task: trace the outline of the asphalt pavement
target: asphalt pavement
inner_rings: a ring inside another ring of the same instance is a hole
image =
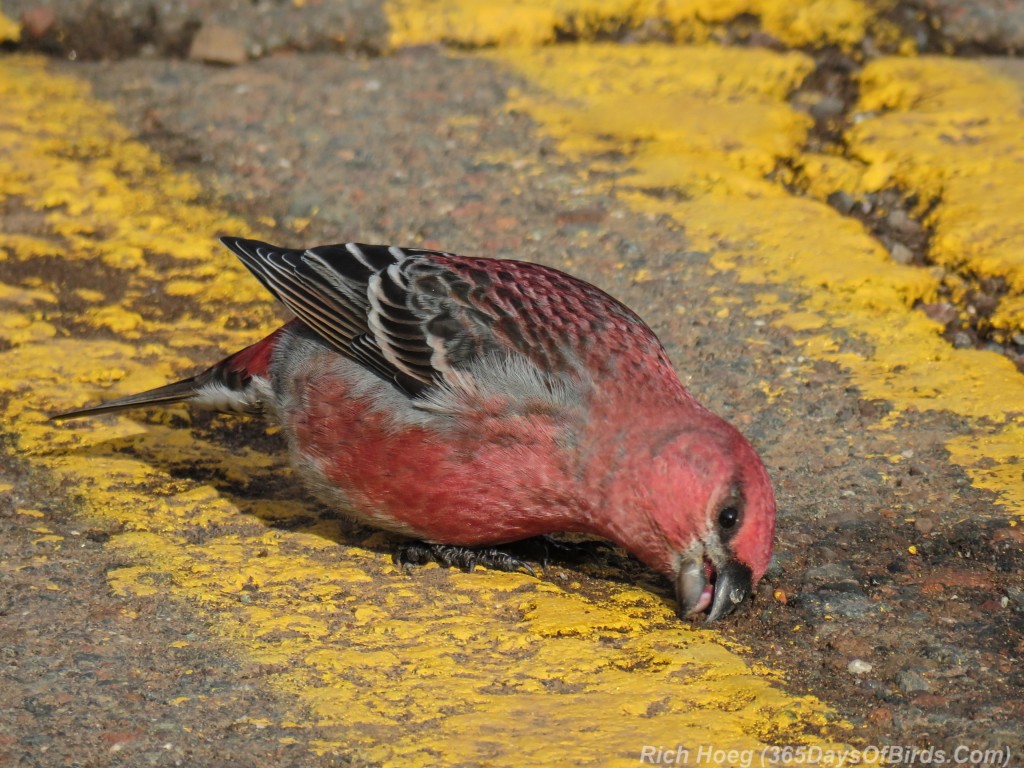
[[[757,13],[708,13],[524,6],[519,14],[464,4],[213,4],[206,20],[195,9],[141,13],[142,4],[83,6],[4,3],[12,39],[1,54],[0,293],[6,460],[0,482],[0,761],[15,765],[549,765],[750,764],[925,764],[924,749],[967,765],[1021,765],[1024,510],[1021,361],[1024,354],[1024,237],[1015,219],[1023,79],[1016,58],[1023,12],[1013,3],[920,1],[878,11],[871,4],[757,3]],[[389,537],[352,528],[296,490],[276,435],[255,421],[156,411],[53,427],[45,414],[170,381],[250,342],[285,316],[214,240],[220,234],[254,234],[287,246],[361,240],[539,261],[585,277],[630,305],[653,326],[695,396],[740,427],[764,455],[780,501],[777,561],[750,608],[711,630],[673,616],[669,585],[617,551],[549,566],[540,576],[393,567]],[[202,25],[219,29],[218,58],[193,49]]]

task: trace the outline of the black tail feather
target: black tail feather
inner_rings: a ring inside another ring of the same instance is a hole
[[[130,409],[146,405],[165,405],[188,400],[194,397],[197,392],[196,376],[143,392],[117,399],[98,405],[81,409],[77,409],[55,414],[48,417],[52,421],[56,421]]]

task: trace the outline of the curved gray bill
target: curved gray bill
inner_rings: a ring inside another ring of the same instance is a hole
[[[715,621],[727,615],[731,612],[752,593],[752,572],[748,567],[735,561],[730,561],[720,568],[716,568],[716,574],[713,600],[710,611],[707,617],[708,622]]]

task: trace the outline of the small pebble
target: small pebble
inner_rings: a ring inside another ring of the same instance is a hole
[[[903,265],[907,265],[912,263],[914,259],[914,254],[908,247],[900,243],[895,243],[890,250],[891,258],[896,262]]]
[[[963,331],[959,331],[953,335],[953,346],[959,349],[974,347],[974,343],[970,335]]]
[[[890,727],[893,722],[893,715],[890,708],[882,706],[874,709],[868,716],[869,720],[876,725],[886,727]]]
[[[1006,596],[1010,602],[1014,603],[1017,608],[1024,608],[1024,590],[1011,586],[1006,588]]]
[[[193,39],[189,54],[191,60],[227,65],[235,65],[243,63],[247,60],[248,56],[245,45],[246,41],[245,34],[237,29],[213,24],[202,26]]]
[[[36,5],[24,10],[21,19],[23,29],[28,37],[39,40],[47,36],[53,29],[57,20],[54,10],[49,5]]]
[[[926,517],[917,517],[914,524],[917,531],[923,534],[929,534],[934,528],[935,522],[932,518]]]
[[[847,668],[850,673],[856,675],[861,675],[869,673],[873,670],[873,665],[870,663],[861,659],[853,659],[848,664]]]
[[[810,107],[810,114],[817,120],[823,122],[835,119],[841,116],[845,107],[845,103],[843,99],[830,95],[826,95],[816,103]]]
[[[911,670],[903,670],[896,675],[896,683],[904,693],[930,692],[931,687],[927,680],[918,672]]]
[[[947,302],[939,302],[935,303],[924,303],[919,306],[930,318],[944,325],[948,324],[957,319],[957,310],[953,305]]]
[[[846,563],[832,562],[805,569],[803,576],[803,582],[813,584],[823,584],[847,580],[855,580],[855,576],[850,566]]]
[[[856,204],[856,200],[852,196],[845,192],[841,191],[837,191],[829,195],[827,200],[828,204],[844,215],[849,215]]]
[[[911,218],[903,209],[895,209],[887,215],[887,222],[889,226],[896,230],[906,234],[919,234],[922,230],[922,224]]]

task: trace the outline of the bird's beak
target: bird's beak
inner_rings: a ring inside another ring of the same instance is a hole
[[[708,622],[715,621],[729,614],[734,608],[745,600],[752,592],[752,572],[748,567],[730,558],[722,568],[716,568],[713,603],[707,618]]]
[[[748,567],[731,558],[717,564],[708,556],[702,543],[697,542],[681,555],[675,581],[676,595],[680,614],[687,616],[700,613],[710,608],[706,621],[715,621],[727,615],[752,592],[752,572]]]

